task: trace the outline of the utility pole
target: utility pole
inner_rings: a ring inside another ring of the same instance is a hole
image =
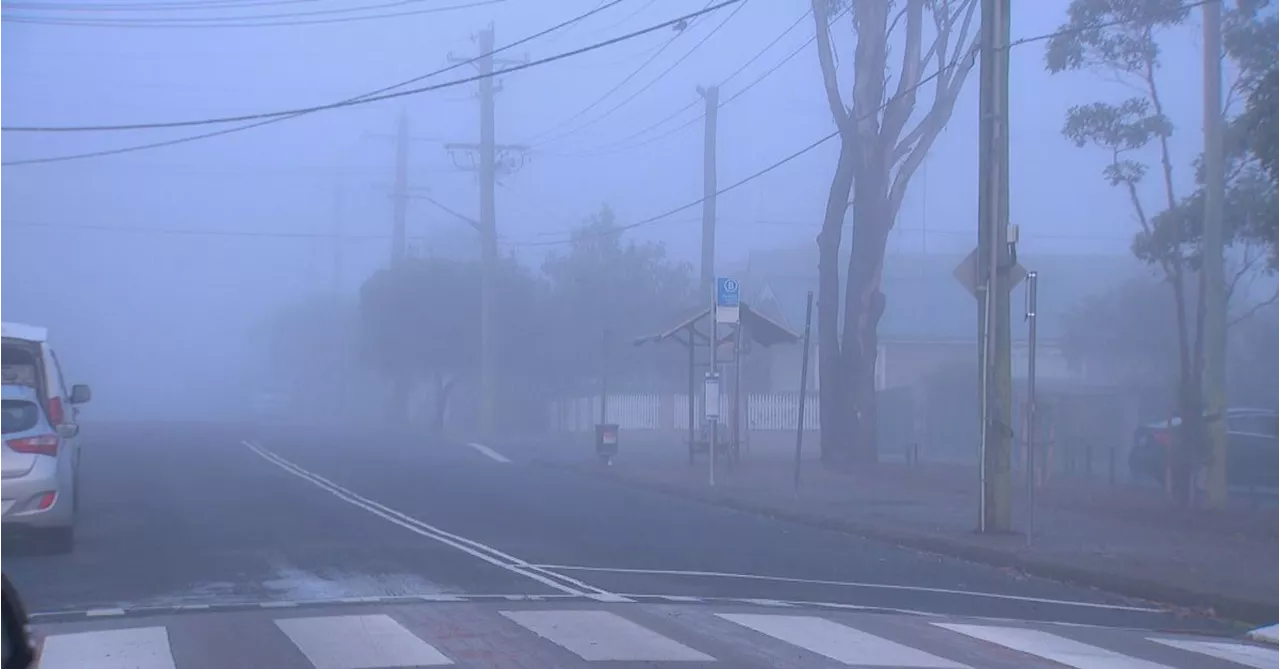
[[[333,292],[336,300],[341,297],[343,286],[344,262],[344,246],[343,203],[341,187],[334,192],[334,218],[333,241],[333,266],[332,270]]]
[[[524,151],[524,147],[500,145],[496,144],[494,97],[500,87],[496,86],[493,76],[494,65],[514,65],[525,61],[494,58],[494,28],[492,23],[478,34],[479,57],[473,61],[481,76],[479,80],[480,118],[480,143],[454,143],[445,145],[451,152],[463,150],[478,153],[480,204],[481,268],[481,331],[480,335],[481,355],[480,367],[481,387],[481,430],[484,435],[490,435],[494,428],[496,383],[495,376],[494,334],[496,326],[493,312],[494,308],[498,259],[495,201],[496,173],[498,169],[498,152],[509,150]],[[471,62],[472,59],[449,56],[451,62]]]
[[[404,262],[406,255],[406,221],[407,217],[409,132],[407,115],[402,109],[397,123],[395,170],[393,200],[393,221],[390,264],[393,268]]]
[[[700,287],[703,296],[712,295],[715,281],[714,265],[715,255],[716,202],[717,184],[716,155],[717,118],[719,93],[718,86],[700,87],[697,90],[705,100],[704,157],[704,183],[701,262]]]
[[[1012,391],[1010,339],[1010,271],[1015,264],[1009,243],[1008,174],[1009,170],[1008,117],[1010,9],[1011,0],[982,0],[981,17],[980,90],[979,219],[978,265],[984,291],[979,300],[981,392],[982,412],[981,439],[981,491],[978,528],[980,532],[1000,533],[1011,531],[1011,455]]]
[[[1226,300],[1223,267],[1224,166],[1221,53],[1222,49],[1221,0],[1211,0],[1203,5],[1204,81],[1204,128],[1205,208],[1201,247],[1205,310],[1202,391],[1205,403],[1207,436],[1210,456],[1206,482],[1208,507],[1218,509],[1225,508],[1227,501],[1227,452],[1225,414]]]

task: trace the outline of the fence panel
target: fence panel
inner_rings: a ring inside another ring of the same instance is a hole
[[[653,393],[613,395],[609,397],[608,421],[628,430],[649,430],[672,429],[683,432],[689,428],[689,395],[684,393],[665,395]],[[757,393],[743,396],[745,427],[749,430],[796,430],[799,410],[799,393]],[[556,400],[550,403],[551,424],[560,430],[572,432],[589,432],[600,418],[600,397],[579,397]],[[805,405],[805,431],[817,431],[820,423],[819,408],[816,394],[810,394]],[[722,394],[720,412],[722,423],[732,422],[730,397]],[[696,394],[693,399],[695,427],[700,424],[704,415],[702,397]]]

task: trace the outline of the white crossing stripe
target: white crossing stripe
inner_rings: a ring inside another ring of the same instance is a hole
[[[415,636],[389,616],[382,614],[370,615],[331,616],[277,619],[275,623],[311,662],[316,669],[360,669],[449,665],[453,662],[433,647]]]
[[[663,636],[625,618],[606,611],[588,610],[524,610],[499,612],[506,618],[588,661],[621,661],[644,662],[683,661],[715,661],[712,657]]]
[[[91,667],[95,669],[175,669],[166,628],[162,627],[134,628],[50,635],[43,642],[38,666],[42,669],[79,669]]]
[[[871,665],[879,667],[904,667],[931,669],[967,669],[964,665],[819,617],[794,615],[721,613],[716,616],[814,653],[848,665]]]
[[[932,623],[936,626],[1014,650],[1053,661],[1074,669],[1171,669],[1164,665],[1100,648],[1042,631],[1023,628],[944,623]]]
[[[1150,641],[1187,651],[1217,658],[1256,669],[1275,669],[1280,663],[1280,652],[1276,649],[1241,643],[1219,641],[1149,638]]]

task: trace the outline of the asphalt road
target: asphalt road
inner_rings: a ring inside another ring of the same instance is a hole
[[[822,603],[917,612],[1170,630],[1232,631],[1224,622],[1163,611],[1154,605],[998,569],[624,487],[582,474],[532,466],[521,453],[487,452],[458,443],[435,442],[366,429],[271,428],[160,424],[85,426],[82,515],[74,552],[57,556],[17,536],[5,544],[4,569],[34,612],[57,612],[299,602],[448,595],[573,596],[607,602],[658,595],[695,601],[752,599]]]

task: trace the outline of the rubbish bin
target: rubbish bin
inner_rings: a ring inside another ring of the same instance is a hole
[[[595,427],[595,447],[597,455],[607,464],[611,464],[613,458],[617,455],[618,449],[618,424],[597,424]]]

